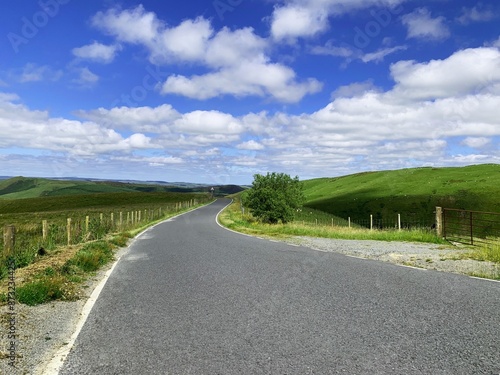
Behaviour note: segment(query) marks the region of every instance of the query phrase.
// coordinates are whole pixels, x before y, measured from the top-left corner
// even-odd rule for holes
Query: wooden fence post
[[[352,218],[348,217],[348,227],[351,228],[351,219]]]
[[[373,216],[374,215],[370,214],[370,230],[373,230]]]
[[[100,222],[102,225],[103,221],[103,213],[100,213]]]
[[[401,228],[401,216],[402,215],[398,214],[398,229],[400,232]]]
[[[47,220],[42,220],[42,236],[44,243],[47,239],[48,233],[48,224]]]
[[[14,255],[15,239],[16,234],[16,230],[15,226],[11,225],[9,225],[4,227],[4,255],[8,257]]]
[[[436,233],[438,237],[443,237],[443,211],[442,207],[436,207],[436,212],[435,210],[436,215],[435,222],[436,229]]]
[[[68,218],[67,221],[67,241],[68,245],[71,245],[71,218]]]
[[[88,214],[85,219],[85,228],[87,234],[89,231],[90,216],[89,218]]]
[[[123,212],[120,212],[119,215],[119,223],[120,229],[122,228],[123,224]]]

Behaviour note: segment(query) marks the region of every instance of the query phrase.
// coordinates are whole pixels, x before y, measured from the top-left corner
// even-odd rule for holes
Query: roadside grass
[[[452,258],[453,259],[461,260],[464,259],[470,259],[479,261],[484,262],[490,262],[495,263],[500,265],[500,239],[494,241],[494,240],[490,243],[474,247],[470,246],[468,251],[463,252]]]
[[[408,230],[380,230],[376,229],[372,230],[357,226],[348,227],[343,225],[336,225],[335,220],[342,220],[331,215],[327,220],[324,212],[320,214],[320,218],[317,222],[331,222],[332,217],[334,220],[334,225],[316,225],[316,221],[314,217],[315,211],[308,211],[309,221],[301,220],[286,224],[279,224],[273,225],[261,223],[247,213],[243,216],[239,199],[235,199],[232,204],[225,209],[219,216],[219,220],[221,224],[233,230],[248,234],[255,235],[281,238],[293,236],[303,236],[339,239],[393,241],[421,242],[439,244],[448,244],[448,242],[438,237],[433,230],[415,228]]]
[[[128,230],[109,234],[104,238],[77,245],[76,251],[72,257],[61,263],[60,259],[64,257],[68,250],[68,246],[57,246],[43,257],[46,265],[41,271],[37,265],[37,261],[27,266],[23,271],[23,280],[19,280],[19,285],[16,285],[16,298],[18,302],[31,306],[45,303],[56,300],[70,301],[80,299],[82,292],[82,284],[100,269],[114,260],[115,250],[126,246],[131,238],[149,227],[181,213],[190,211],[207,203],[201,203],[190,208],[184,208],[176,212],[165,213],[161,218]],[[0,305],[7,302],[7,280],[3,280],[0,289]],[[31,267],[34,272],[29,272]]]

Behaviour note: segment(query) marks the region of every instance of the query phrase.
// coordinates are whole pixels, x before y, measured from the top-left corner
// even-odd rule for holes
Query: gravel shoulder
[[[15,306],[17,317],[17,332],[19,336],[18,357],[18,366],[15,370],[9,366],[7,357],[8,347],[7,333],[8,329],[7,314],[8,306],[0,306],[1,327],[0,342],[0,374],[42,374],[45,366],[59,349],[65,345],[74,331],[86,301],[112,264],[110,264],[88,280],[85,285],[84,292],[80,300],[73,302],[55,302],[33,307],[19,304]],[[441,245],[400,242],[392,242],[348,240],[341,240],[306,237],[290,237],[281,241],[311,248],[320,251],[341,253],[345,255],[388,262],[396,264],[445,272],[450,272],[467,275],[477,275],[496,277],[500,274],[500,267],[494,263],[469,260],[456,260],[458,256],[469,250],[462,248],[447,247]],[[118,259],[128,249],[121,249],[117,254]]]
[[[350,256],[376,260],[431,270],[456,273],[466,275],[494,278],[500,276],[500,266],[494,263],[458,258],[471,250],[465,247],[446,246],[433,244],[402,242],[391,242],[364,240],[343,240],[307,237],[292,237],[283,241],[322,251],[341,253]]]

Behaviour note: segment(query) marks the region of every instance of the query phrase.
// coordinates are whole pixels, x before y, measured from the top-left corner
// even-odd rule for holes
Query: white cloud
[[[466,137],[462,142],[463,145],[473,148],[480,149],[486,146],[491,144],[492,141],[491,138],[481,137]]]
[[[79,58],[86,59],[106,64],[111,63],[115,59],[117,52],[121,50],[121,45],[106,45],[96,42],[91,43],[93,44],[86,45],[72,50],[73,55]]]
[[[123,11],[117,8],[112,8],[105,12],[98,12],[91,20],[92,25],[105,31],[109,34],[117,37],[118,40],[129,43],[151,45],[155,42],[159,29],[164,27],[153,12],[146,12],[143,6],[140,5],[133,9]]]
[[[275,39],[279,40],[287,38],[308,37],[324,31],[328,26],[328,13],[326,9],[320,9],[308,8],[303,6],[293,5],[287,5],[289,6],[278,7],[274,10],[271,29],[271,34]]]
[[[490,46],[500,49],[500,36],[497,40],[490,44],[492,45]]]
[[[194,111],[184,115],[178,120],[174,121],[174,125],[176,129],[183,133],[198,134],[220,134],[229,135],[242,133],[244,129],[241,123],[231,115],[215,111]]]
[[[12,94],[0,94],[0,148],[18,147],[18,148],[43,150],[66,153],[70,155],[77,155],[82,157],[99,155],[116,152],[130,152],[135,149],[154,148],[158,147],[151,143],[151,139],[141,134],[134,134],[129,137],[124,137],[111,128],[104,127],[92,122],[83,122],[51,117],[48,112],[31,110],[23,104],[15,103],[20,99]]]
[[[408,38],[418,38],[436,40],[442,40],[447,39],[450,35],[449,27],[447,26],[445,17],[441,16],[434,18],[432,18],[431,12],[425,8],[418,8],[413,12],[402,16],[402,22],[408,29]]]
[[[266,147],[260,143],[254,140],[249,140],[251,141],[244,142],[240,144],[236,145],[236,148],[243,150],[251,150],[253,151],[262,150]]]
[[[385,57],[399,51],[406,50],[408,46],[399,46],[382,48],[373,52],[365,53],[362,49],[357,49],[347,46],[337,46],[333,45],[332,41],[328,41],[325,46],[316,46],[311,49],[311,53],[317,55],[324,55],[344,58],[347,63],[355,60],[359,60],[365,63],[374,62],[376,63],[384,61]]]
[[[182,158],[170,156],[146,156],[142,157],[126,156],[122,156],[118,157],[113,157],[112,160],[115,160],[130,163],[134,163],[147,164],[151,166],[156,166],[154,167],[169,165],[182,164],[185,162]]]
[[[367,80],[369,81],[355,83],[348,85],[340,87],[332,93],[332,99],[339,98],[343,98],[341,97],[347,98],[351,97],[360,96],[367,92],[374,91],[378,91],[374,84],[372,80]]]
[[[385,48],[381,49],[371,53],[368,53],[361,57],[361,60],[366,63],[369,62],[379,62],[383,61],[385,57],[389,55],[402,50],[406,50],[408,48],[405,46],[395,46],[397,47]]]
[[[117,107],[110,109],[98,108],[100,109],[89,111],[77,111],[75,114],[80,117],[106,126],[112,126],[118,129],[129,130],[140,132],[155,133],[168,133],[170,127],[173,122],[181,117],[181,114],[174,109],[171,105],[165,104],[155,108],[147,107]]]
[[[73,82],[77,84],[81,87],[86,88],[91,87],[96,84],[99,80],[99,76],[90,71],[91,70],[87,67],[83,67],[85,68],[81,68],[77,69],[77,71],[78,77],[73,80]]]
[[[483,6],[480,4],[470,8],[465,8],[467,7],[462,8],[462,15],[456,19],[461,24],[465,25],[469,24],[473,22],[486,22],[496,18],[495,14],[492,10],[488,9],[483,9]]]
[[[346,14],[353,11],[373,7],[382,7],[387,8],[391,15],[399,13],[400,9],[395,8],[407,0],[289,0],[275,7],[271,20],[271,34],[275,40],[293,40],[300,37],[312,37],[327,30],[329,26],[328,17]]]
[[[60,70],[54,70],[50,67],[46,65],[40,66],[36,64],[32,63],[27,63],[23,68],[21,73],[19,77],[19,81],[23,83],[31,82],[50,81],[57,81],[63,76],[63,72]]]
[[[395,90],[398,95],[403,94],[404,97],[414,99],[430,99],[464,95],[477,92],[486,93],[500,84],[500,50],[493,48],[478,48],[462,50],[443,60],[435,60],[425,63],[418,63],[414,61],[401,61],[391,66],[391,74],[397,85]]]
[[[234,67],[207,74],[189,77],[181,76],[170,76],[162,87],[162,94],[177,94],[201,100],[229,94],[239,97],[250,96],[271,96],[281,102],[298,102],[307,94],[319,92],[323,85],[313,78],[305,82],[297,83],[294,70],[279,64],[264,64],[256,62],[242,62]]]
[[[162,89],[162,94],[175,94],[202,100],[224,95],[245,96],[270,96],[279,101],[288,102],[298,102],[306,95],[315,93],[321,90],[321,83],[312,78],[302,81],[298,80],[294,71],[285,65],[272,62],[266,52],[269,47],[269,41],[256,35],[251,28],[232,30],[223,27],[219,32],[214,31],[209,21],[201,17],[191,20],[186,20],[174,27],[170,27],[161,22],[154,13],[146,12],[142,5],[130,10],[111,9],[106,12],[99,12],[93,19],[94,25],[117,38],[118,42],[138,44],[148,49],[150,61],[157,64],[190,63],[206,67],[210,72],[189,77],[184,75],[172,75],[165,82]]]

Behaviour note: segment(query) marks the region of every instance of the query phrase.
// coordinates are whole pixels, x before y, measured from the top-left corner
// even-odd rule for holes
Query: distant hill
[[[96,180],[72,178],[73,179],[54,179],[15,177],[4,180],[0,180],[0,200],[22,199],[44,197],[64,196],[73,195],[84,195],[100,193],[111,193],[142,192],[146,193],[163,192],[189,193],[204,192],[209,192],[210,187],[207,185],[184,183],[179,183],[180,186],[164,182],[128,182]],[[243,188],[236,185],[224,185],[220,186],[215,186],[215,195],[225,195],[244,190]]]
[[[397,213],[401,213],[403,221],[417,221],[433,223],[435,206],[484,211],[500,212],[500,164],[487,164],[474,166],[451,168],[419,168],[388,171],[360,173],[336,178],[323,178],[304,181],[305,192],[307,200],[305,206],[333,214],[345,218],[350,217],[354,220],[367,220],[370,214],[379,220],[393,219]]]

